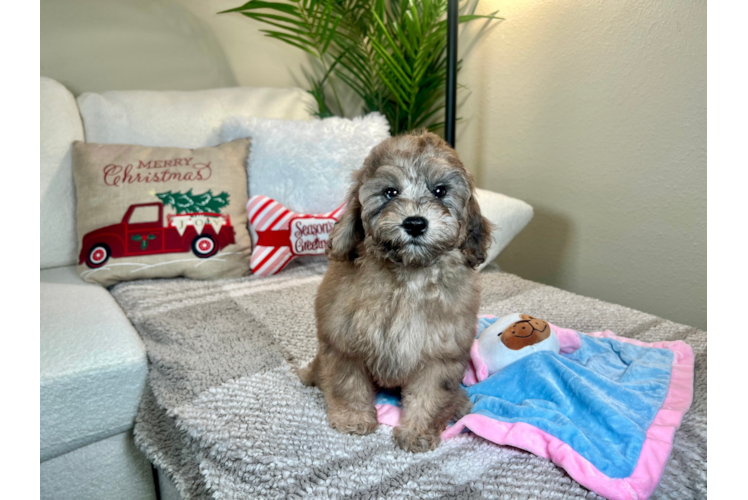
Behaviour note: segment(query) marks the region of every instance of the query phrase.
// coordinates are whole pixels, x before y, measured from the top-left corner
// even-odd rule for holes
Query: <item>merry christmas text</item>
[[[140,160],[137,166],[130,164],[125,166],[114,164],[106,165],[103,169],[103,180],[106,185],[117,187],[124,184],[178,181],[201,181],[208,180],[212,174],[211,163],[192,163],[193,158],[176,158],[168,160],[153,160],[146,162]],[[182,167],[182,170],[174,170],[175,167]]]

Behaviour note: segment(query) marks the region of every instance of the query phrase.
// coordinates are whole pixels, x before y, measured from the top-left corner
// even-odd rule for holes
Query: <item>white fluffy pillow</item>
[[[266,195],[295,212],[310,214],[326,213],[338,208],[345,200],[346,193],[351,181],[350,173],[362,166],[371,149],[389,136],[389,124],[384,116],[378,113],[372,113],[363,117],[349,119],[334,117],[321,120],[299,121],[242,117],[230,117],[223,123],[223,142],[248,137],[252,139],[248,161],[249,196]]]
[[[480,269],[491,263],[519,232],[529,223],[533,216],[533,208],[526,202],[499,193],[476,188],[476,197],[483,216],[493,223],[494,229],[492,236],[492,241],[489,247],[486,260],[479,268]]]

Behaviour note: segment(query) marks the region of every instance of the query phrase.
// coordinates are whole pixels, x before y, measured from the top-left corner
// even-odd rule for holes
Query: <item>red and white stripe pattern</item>
[[[333,211],[326,214],[306,215],[293,212],[274,200],[264,195],[256,195],[249,199],[247,206],[248,220],[254,245],[250,261],[250,265],[253,275],[268,276],[278,273],[292,260],[297,256],[291,247],[290,230],[290,223],[291,219],[310,218],[320,218],[338,220],[345,209],[345,204]],[[273,245],[264,245],[258,244],[260,239],[274,241]]]

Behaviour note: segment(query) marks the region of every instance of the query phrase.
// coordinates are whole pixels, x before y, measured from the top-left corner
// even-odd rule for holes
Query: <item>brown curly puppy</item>
[[[378,425],[374,402],[376,387],[401,388],[403,411],[399,426],[394,430],[395,442],[404,450],[419,452],[436,448],[447,422],[468,412],[471,404],[460,386],[475,334],[480,298],[480,278],[475,268],[484,261],[490,238],[491,225],[481,214],[474,192],[474,180],[451,147],[435,134],[422,132],[390,138],[376,146],[354,176],[344,215],[334,227],[327,250],[330,265],[316,296],[315,306],[318,330],[319,350],[313,362],[298,373],[304,383],[317,385],[324,394],[331,426],[343,432],[361,434],[373,432]]]

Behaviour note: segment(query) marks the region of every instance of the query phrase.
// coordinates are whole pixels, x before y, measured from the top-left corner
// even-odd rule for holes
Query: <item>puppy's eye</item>
[[[391,200],[392,199],[396,197],[399,193],[397,189],[393,188],[388,188],[383,193],[386,198]]]
[[[434,189],[433,193],[436,197],[440,199],[444,197],[447,193],[447,188],[444,186],[438,186]]]

